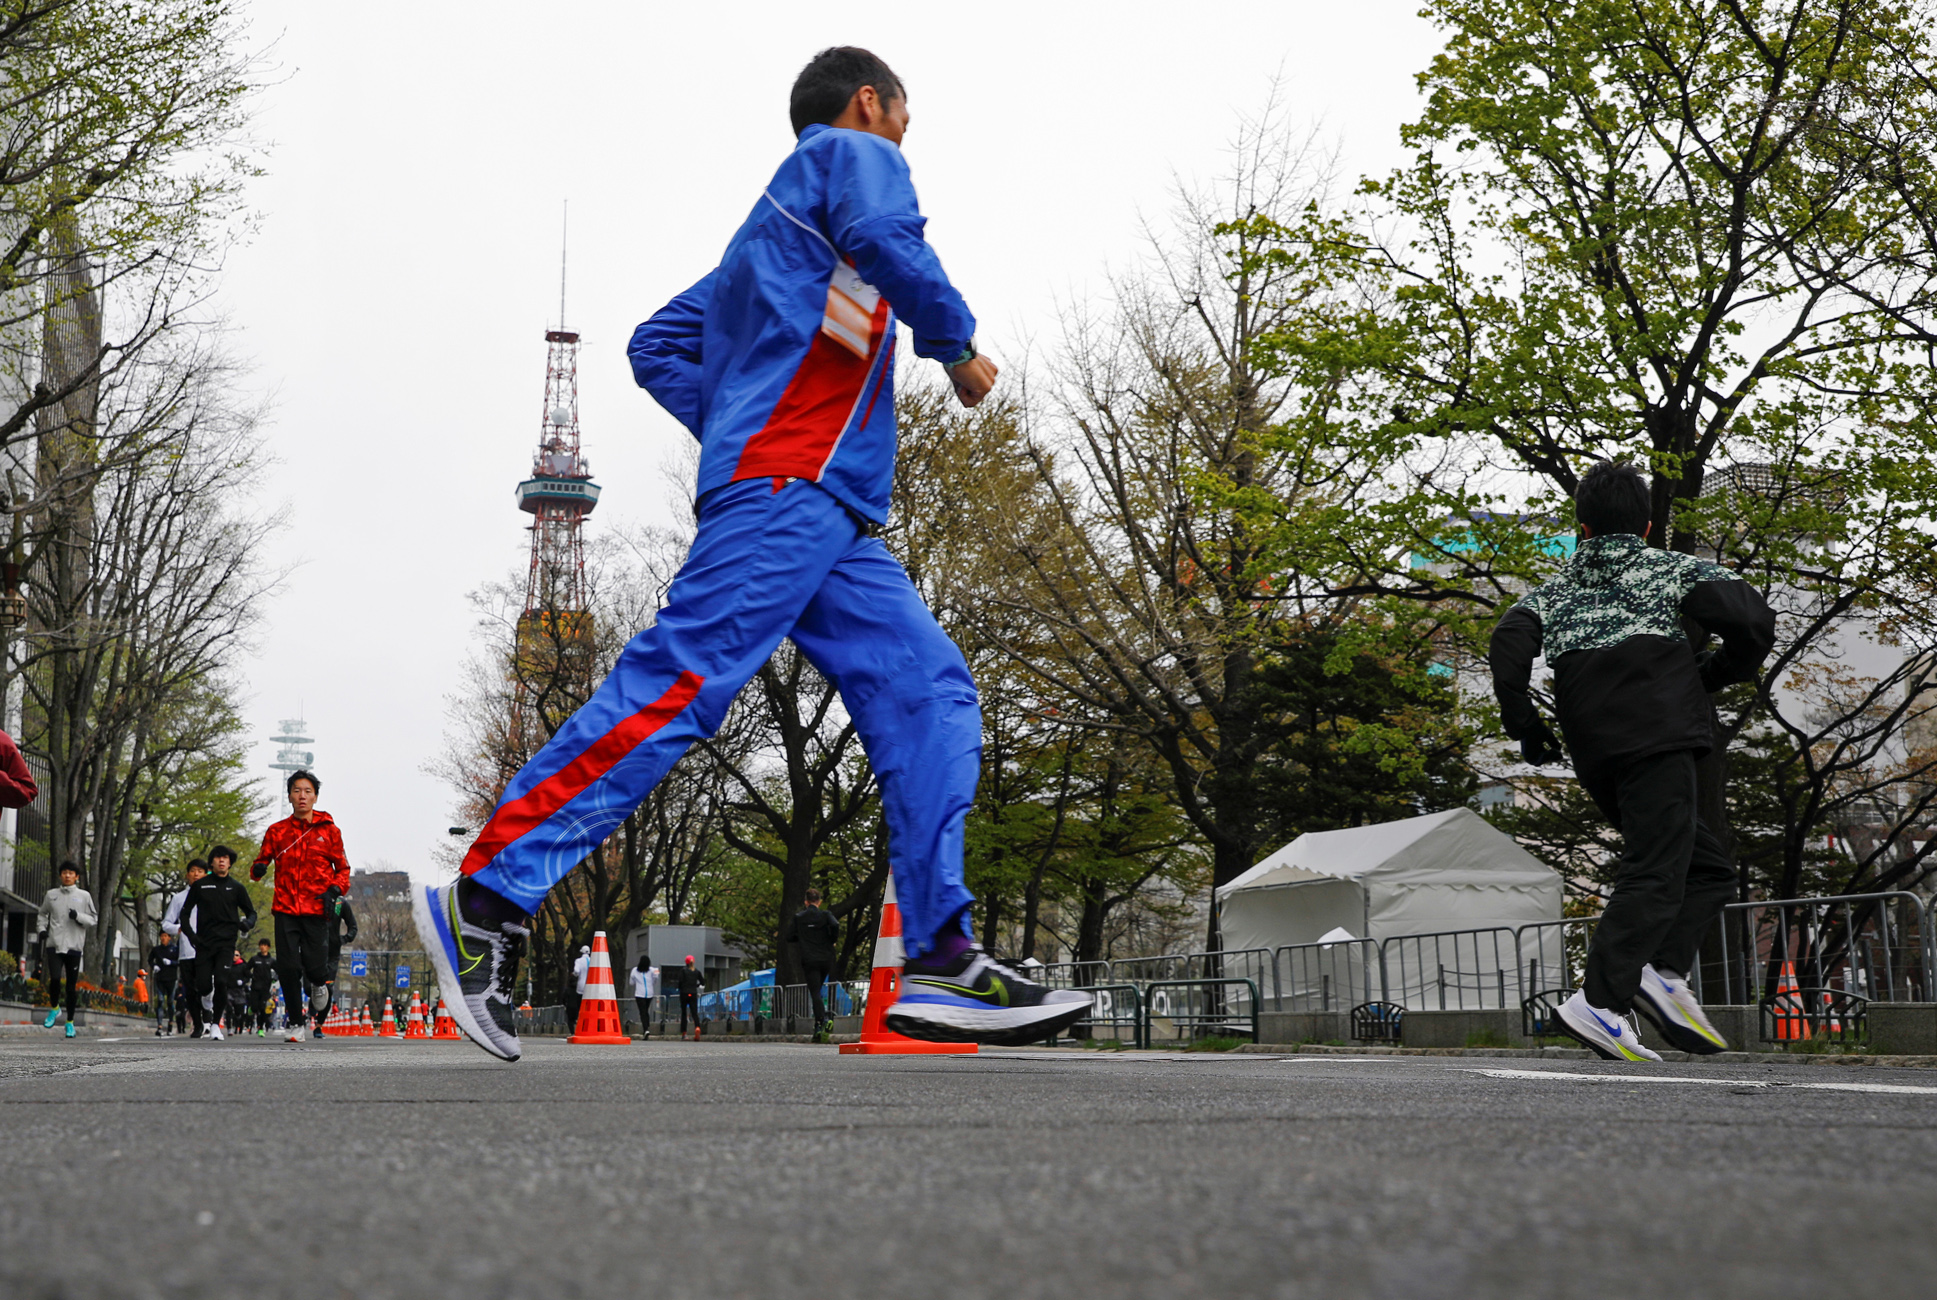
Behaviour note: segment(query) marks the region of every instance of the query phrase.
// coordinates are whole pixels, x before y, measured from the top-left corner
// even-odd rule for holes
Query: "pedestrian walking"
[[[1753,679],[1774,642],[1775,614],[1754,587],[1727,568],[1685,554],[1649,547],[1652,501],[1649,483],[1634,466],[1603,461],[1587,470],[1575,492],[1578,547],[1559,577],[1527,594],[1500,619],[1490,639],[1489,663],[1506,733],[1535,766],[1560,760],[1561,744],[1529,695],[1533,661],[1543,653],[1553,674],[1556,715],[1580,785],[1622,836],[1623,851],[1613,865],[1613,888],[1589,946],[1583,984],[1558,1010],[1566,1032],[1608,1060],[1653,1060],[1628,1017],[1637,1009],[1678,1049],[1707,1055],[1727,1049],[1687,982],[1703,934],[1733,893],[1736,876],[1719,841],[1697,812],[1696,765],[1715,745],[1710,692]],[[1720,646],[1698,654],[1685,629],[1691,625],[1720,640]]]
[[[798,945],[803,973],[809,993],[813,1018],[815,1041],[822,1041],[827,1035],[828,1021],[823,994],[824,984],[834,966],[839,936],[839,921],[833,914],[821,907],[822,895],[818,888],[809,888],[804,895],[805,906],[789,920],[782,940]]]
[[[683,966],[677,974],[677,987],[680,1009],[680,1035],[683,1040],[686,1033],[688,1015],[690,1010],[696,1040],[699,1033],[700,1023],[698,998],[704,984],[693,954],[685,957]]]
[[[152,973],[152,1003],[156,1021],[155,1036],[162,1036],[171,1027],[175,1011],[179,948],[174,935],[163,928],[149,954],[149,968]]]
[[[285,786],[292,815],[269,826],[252,869],[252,877],[260,881],[272,866],[275,870],[274,939],[288,1023],[287,1042],[305,1040],[304,982],[308,983],[309,1018],[320,1027],[330,1005],[328,922],[335,914],[338,901],[350,894],[350,870],[339,831],[330,814],[315,807],[321,783],[309,770],[299,770],[290,775]]]
[[[458,881],[416,893],[417,924],[445,987],[462,991],[452,1013],[472,1041],[507,1060],[518,1058],[515,969],[544,896],[641,802],[691,744],[716,732],[736,696],[786,638],[838,687],[880,783],[908,959],[888,1027],[927,1040],[1038,1042],[1084,1014],[1088,994],[1049,990],[992,961],[971,939],[963,871],[964,824],[980,770],[982,719],[967,663],[877,534],[886,520],[895,470],[896,321],[911,326],[914,354],[940,363],[964,407],[984,400],[998,373],[974,343],[975,320],[922,235],[925,222],[900,145],[910,120],[903,82],[872,52],[843,46],[818,53],[795,80],[789,106],[797,144],[754,200],[719,265],[637,328],[628,349],[635,380],[700,441],[696,536],[662,610],[624,649],[599,689],[513,778],[465,856]]]
[[[42,1026],[51,1029],[59,1016],[64,1001],[67,1022],[64,1036],[74,1038],[80,971],[87,932],[99,922],[94,902],[88,891],[80,887],[80,869],[72,862],[63,862],[58,870],[59,885],[46,891],[39,909],[36,925],[37,938],[44,953],[50,1007]]]
[[[220,846],[210,854],[211,873],[192,880],[181,908],[182,926],[195,951],[189,966],[191,978],[191,1010],[200,1009],[201,1036],[220,1041],[226,1037],[222,1023],[228,1018],[230,990],[233,986],[232,968],[238,960],[235,948],[239,936],[254,928],[257,917],[246,887],[229,873],[234,854]],[[240,1011],[242,1004],[238,997],[235,1010]]]
[[[649,1040],[650,1035],[652,1003],[659,995],[660,975],[656,968],[652,966],[649,955],[642,955],[631,974],[632,993],[640,1018],[642,1039]]]
[[[272,996],[277,974],[275,961],[270,940],[265,938],[258,940],[257,952],[249,961],[249,1008],[254,1018],[253,1027],[258,1037],[265,1037],[269,1031],[272,1014]]]

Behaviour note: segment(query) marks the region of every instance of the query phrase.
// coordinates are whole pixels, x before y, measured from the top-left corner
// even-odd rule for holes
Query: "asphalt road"
[[[842,1058],[827,1048],[664,1043],[592,1049],[538,1041],[515,1067],[443,1044],[5,1040],[0,1049],[0,1297],[556,1297],[1121,1296],[1404,1297],[1673,1295],[1677,1296],[1937,1295],[1937,1072],[1797,1066],[1623,1066],[1475,1058],[1176,1057],[1020,1052],[965,1058]]]

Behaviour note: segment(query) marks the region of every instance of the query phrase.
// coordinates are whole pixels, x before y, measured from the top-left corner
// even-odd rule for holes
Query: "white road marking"
[[[1466,1071],[1494,1078],[1526,1080],[1581,1080],[1597,1082],[1698,1084],[1776,1089],[1801,1089],[1867,1093],[1937,1095],[1937,1087],[1863,1083],[1774,1081],[1749,1079],[1613,1074],[1590,1074],[1553,1071],[1498,1069],[1473,1069]]]

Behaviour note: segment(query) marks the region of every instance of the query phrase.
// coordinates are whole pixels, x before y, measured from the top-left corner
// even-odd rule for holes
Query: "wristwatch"
[[[971,338],[960,355],[951,361],[944,363],[946,368],[952,369],[974,359],[979,355],[973,338]]]

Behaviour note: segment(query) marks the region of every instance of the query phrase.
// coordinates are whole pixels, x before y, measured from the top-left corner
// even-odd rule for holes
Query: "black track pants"
[[[817,1030],[827,1023],[827,1018],[823,993],[824,985],[830,970],[828,966],[809,963],[804,965],[803,971],[811,1002],[814,1024]]]
[[[274,939],[277,971],[283,989],[285,1015],[289,1026],[304,1024],[304,998],[305,980],[310,985],[323,985],[329,977],[329,954],[326,931],[328,918],[322,915],[298,915],[274,912]]]
[[[82,952],[53,952],[49,951],[47,966],[47,987],[50,1005],[57,1007],[64,1006],[68,1022],[72,1022],[76,1012]],[[65,991],[63,1000],[63,979],[65,983]]]
[[[1734,892],[1735,874],[1712,830],[1697,817],[1696,762],[1693,751],[1683,750],[1649,756],[1608,770],[1578,770],[1582,785],[1623,837],[1623,852],[1614,864],[1612,893],[1590,945],[1582,989],[1590,1005],[1626,1014],[1638,989],[1644,963],[1686,975],[1692,971],[1702,936]]]
[[[236,932],[224,935],[203,933],[195,938],[196,953],[190,962],[190,1009],[197,1025],[220,1024],[226,1014],[228,985],[224,973],[234,964]],[[211,997],[212,1013],[201,1010],[203,997]]]

